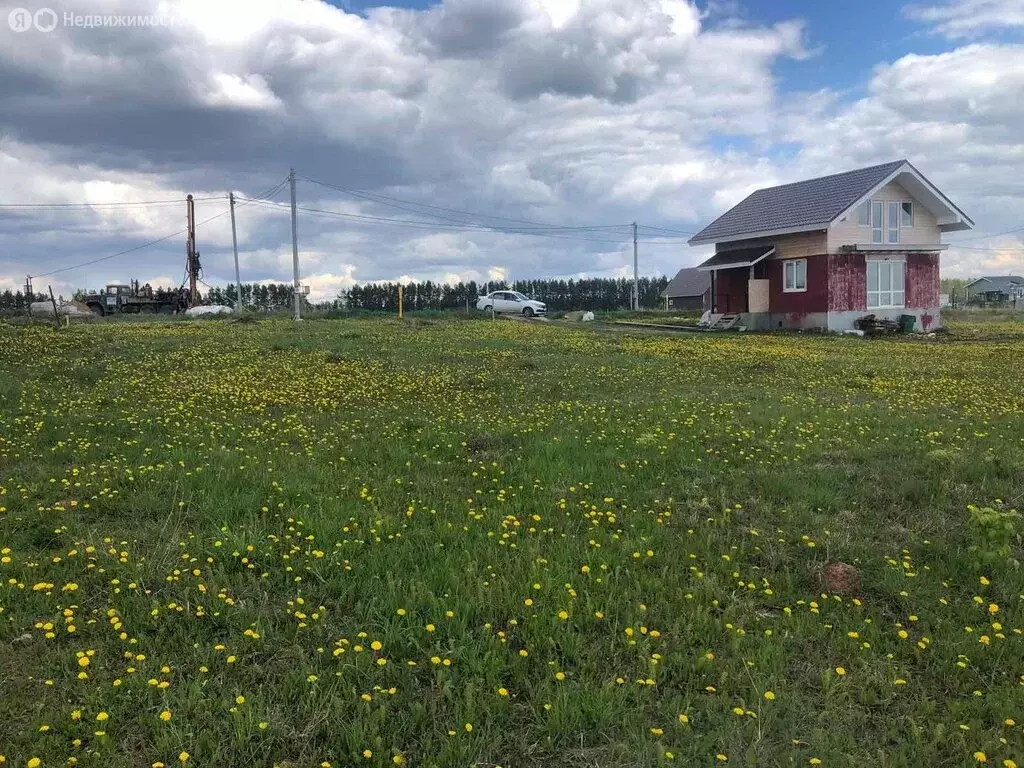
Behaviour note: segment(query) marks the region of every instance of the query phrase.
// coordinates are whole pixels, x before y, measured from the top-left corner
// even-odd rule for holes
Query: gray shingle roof
[[[680,269],[661,294],[662,297],[684,297],[701,296],[711,288],[711,276],[709,272],[700,271],[695,267]]]
[[[751,233],[808,227],[819,224],[824,228],[844,210],[908,161],[899,160],[884,164],[814,179],[757,190],[698,233],[689,241],[690,245],[734,239]]]
[[[980,293],[993,291],[997,291],[1003,293],[1009,293],[1010,288],[1014,287],[1018,288],[1024,285],[1024,277],[1014,276],[983,276],[968,284],[968,288],[974,293]]]

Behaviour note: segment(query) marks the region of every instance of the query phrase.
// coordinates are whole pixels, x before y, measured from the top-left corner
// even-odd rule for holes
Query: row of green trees
[[[405,308],[413,310],[420,309],[441,310],[474,306],[479,296],[494,290],[515,290],[544,303],[552,310],[575,310],[582,309],[603,310],[626,309],[630,307],[633,288],[633,281],[625,278],[593,278],[576,280],[533,280],[513,281],[510,285],[502,280],[480,285],[474,281],[451,284],[428,281],[406,284],[404,288]],[[331,303],[349,309],[397,311],[398,284],[387,282],[357,285],[341,293],[337,302]],[[661,293],[668,284],[667,277],[645,278],[639,280],[640,307],[655,308],[662,305]]]
[[[515,290],[546,303],[551,310],[574,310],[581,309],[606,310],[630,308],[633,285],[632,280],[625,278],[593,278],[576,280],[526,280],[509,283],[504,281],[444,283],[427,280],[404,285],[404,305],[407,310],[438,310],[474,307],[479,296],[495,290]],[[339,294],[336,299],[312,304],[318,310],[360,310],[397,312],[398,306],[398,282],[376,282],[355,285]],[[243,305],[260,312],[286,312],[291,310],[293,300],[292,285],[288,283],[254,284],[245,282],[242,286]],[[639,280],[640,307],[655,308],[662,306],[660,295],[669,282],[667,277],[651,278],[645,277]],[[234,284],[223,287],[213,287],[203,294],[205,303],[234,305],[237,291]]]
[[[241,287],[244,305],[261,312],[277,312],[291,310],[293,299],[292,285],[288,283],[261,284],[257,283],[243,283]],[[223,287],[213,286],[201,294],[203,302],[207,304],[218,304],[234,306],[238,292],[236,284],[231,284]],[[101,292],[93,289],[77,289],[74,293],[74,299],[79,301],[92,294]],[[154,291],[160,289],[175,290],[179,287],[153,286]]]
[[[40,293],[33,295],[27,296],[20,290],[12,292],[9,288],[0,293],[0,314],[23,314],[27,312],[30,304],[35,301],[49,301],[49,296]]]
[[[404,285],[404,302],[406,310],[438,310],[474,307],[479,296],[495,290],[516,290],[544,303],[552,310],[609,310],[630,308],[633,287],[632,280],[624,278],[594,278],[575,280],[526,280],[509,283],[502,281],[479,283],[472,281],[454,284],[429,281],[411,283]],[[339,294],[336,299],[312,304],[314,308],[322,310],[363,310],[398,311],[398,283],[389,282],[355,285]],[[293,291],[291,283],[244,283],[241,288],[243,305],[259,312],[289,312],[293,305]],[[667,277],[649,278],[639,279],[640,307],[653,308],[662,306],[661,292],[669,282]],[[7,290],[0,293],[0,314],[26,313],[29,302],[48,300],[42,293],[28,300],[21,292]],[[203,303],[235,305],[238,291],[235,285],[210,287],[203,295]],[[77,289],[73,296],[77,301],[97,291],[89,289]]]

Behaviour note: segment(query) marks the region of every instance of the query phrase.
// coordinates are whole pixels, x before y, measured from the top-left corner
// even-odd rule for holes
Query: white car
[[[479,298],[477,302],[477,309],[488,312],[492,309],[497,313],[508,313],[521,314],[527,317],[546,314],[546,304],[533,300],[521,293],[514,291],[494,291]]]

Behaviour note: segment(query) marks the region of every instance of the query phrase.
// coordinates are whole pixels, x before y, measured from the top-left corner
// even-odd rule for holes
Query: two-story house
[[[941,243],[941,233],[973,229],[974,222],[906,160],[755,191],[688,241],[690,245],[715,244],[715,255],[698,266],[712,275],[713,314],[740,315],[739,323],[753,329],[786,328],[848,330],[865,314],[894,319],[904,314],[915,315],[918,330],[930,330],[939,326],[939,253],[949,247]]]

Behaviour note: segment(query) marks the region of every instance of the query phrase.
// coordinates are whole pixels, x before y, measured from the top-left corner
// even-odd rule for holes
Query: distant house
[[[965,289],[967,301],[979,303],[1014,303],[1024,300],[1024,277],[1014,276],[984,276],[968,283]]]
[[[665,309],[697,311],[702,312],[711,308],[711,276],[709,272],[692,267],[680,269],[676,275],[660,295],[665,299]]]
[[[756,191],[691,238],[690,245],[714,244],[716,253],[697,268],[712,274],[712,313],[741,315],[741,323],[751,328],[812,328],[832,330],[852,329],[856,320],[868,314],[894,319],[904,314],[914,315],[918,329],[926,330],[939,326],[939,253],[949,247],[941,243],[941,233],[972,229],[973,221],[905,159],[853,171]]]

